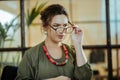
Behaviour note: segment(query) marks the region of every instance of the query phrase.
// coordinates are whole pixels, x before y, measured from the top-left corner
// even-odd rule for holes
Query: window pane
[[[22,58],[22,56],[21,52],[0,52],[0,76],[2,72],[2,69],[7,65],[18,66]]]
[[[19,26],[20,28],[20,22],[19,17],[18,15],[20,14],[19,1],[0,1],[0,47],[20,47],[21,43],[20,45],[20,31]]]
[[[112,49],[112,60],[113,66],[112,64],[113,68],[113,75],[116,76],[117,76],[118,73],[120,73],[120,49]],[[120,74],[119,75],[120,77]]]
[[[92,1],[86,0],[72,0],[72,5],[73,3],[72,8],[72,12],[73,16],[72,14],[73,21],[101,21],[102,17],[102,10],[105,10],[101,8],[104,8],[101,6],[105,4],[102,4],[102,0],[90,0]]]
[[[84,32],[84,40],[83,41],[84,45],[105,45],[106,43],[106,30],[105,23],[88,23],[90,24],[87,23],[85,24],[77,24],[81,27],[79,28],[82,28]]]
[[[26,45],[27,47],[31,46],[31,47],[36,45],[43,41],[44,40],[46,35],[45,35],[43,30],[41,26],[41,24],[37,24],[39,25],[31,25],[27,31],[26,34],[27,32],[26,37]],[[28,32],[28,30],[29,30],[29,31]]]
[[[110,0],[110,19],[111,23],[110,21],[111,33],[111,40],[112,44],[120,44],[120,35],[119,37],[120,30],[120,26],[119,28],[120,24],[120,8],[118,8],[119,3],[120,5],[120,0]]]
[[[119,25],[120,27],[120,22],[111,22],[110,26],[111,32],[111,43],[114,44],[120,44],[120,35],[119,37],[120,32],[120,28]]]
[[[107,80],[108,74],[107,68],[108,70],[107,63],[107,54],[105,49],[91,49],[89,50],[84,50],[86,54],[87,58],[90,63],[91,66],[93,70],[93,78],[96,80],[98,80],[100,78],[102,80]]]

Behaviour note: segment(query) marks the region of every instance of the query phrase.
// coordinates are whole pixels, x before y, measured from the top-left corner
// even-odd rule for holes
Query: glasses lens
[[[65,27],[61,27],[57,28],[56,32],[59,33],[64,33],[62,32],[67,33],[68,33],[68,34],[72,32],[73,30],[73,28],[72,27],[68,27],[64,28]]]
[[[66,33],[70,33],[74,30],[73,29],[72,27],[68,27],[66,31]]]
[[[57,28],[56,32],[58,33],[62,33],[64,29],[65,28],[60,27],[58,28]]]

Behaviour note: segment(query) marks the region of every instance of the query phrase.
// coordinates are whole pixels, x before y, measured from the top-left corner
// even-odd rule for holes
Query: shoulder
[[[41,53],[42,49],[43,42],[41,42],[41,43],[27,50],[26,51],[22,59],[22,63],[29,63],[33,66],[35,66],[38,61],[39,57],[41,58],[42,56],[41,55],[42,51]]]
[[[68,50],[69,51],[73,53],[75,53],[75,49],[73,45],[69,45],[64,43],[62,44],[65,45],[65,46]]]
[[[42,53],[41,52],[43,43],[43,42],[42,42],[37,45],[25,51],[25,52],[24,56],[33,57],[39,56],[37,55]]]
[[[67,44],[63,43],[61,44],[65,45],[65,47],[69,50],[70,50],[70,46]]]

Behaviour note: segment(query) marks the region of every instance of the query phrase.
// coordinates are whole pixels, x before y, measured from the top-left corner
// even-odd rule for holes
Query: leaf
[[[27,10],[27,17],[26,19],[27,21],[26,20],[28,28],[32,23],[34,19],[38,16],[40,12],[46,4],[48,2],[44,2],[46,3],[43,3],[38,6],[37,7],[37,2],[36,4],[32,9],[30,13],[29,14],[29,10]]]
[[[11,23],[5,23],[5,32],[8,33],[9,29],[15,27],[13,26],[15,21],[16,21],[17,18],[18,20],[19,15],[18,15],[9,22]],[[17,22],[16,24],[18,24]]]
[[[20,25],[18,23],[14,23],[19,16],[18,14],[17,16],[10,21],[10,23],[6,22],[3,26],[0,22],[0,36],[5,42],[6,38],[10,35],[7,35],[9,30],[11,29],[9,28],[13,28],[14,32],[18,29]]]
[[[37,8],[37,12],[38,10],[41,11],[42,10],[47,3],[47,2],[43,3]]]
[[[5,40],[6,36],[7,38],[7,33],[5,31],[4,27],[0,22],[0,35],[3,40]]]

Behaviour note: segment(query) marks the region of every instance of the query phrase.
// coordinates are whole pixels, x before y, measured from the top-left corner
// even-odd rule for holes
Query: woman
[[[17,80],[46,80],[44,79],[51,80],[90,80],[92,75],[92,71],[88,63],[82,47],[83,32],[77,25],[73,24],[69,21],[68,15],[63,6],[62,6],[58,4],[53,4],[44,9],[41,13],[41,18],[43,26],[43,28],[46,32],[47,37],[46,38],[43,42],[32,48],[26,51],[26,52],[18,68],[18,73],[16,79]],[[68,45],[62,43],[62,39],[63,40],[65,35],[69,33],[70,34],[71,34],[73,44],[75,48],[75,51],[76,53],[73,52]],[[69,26],[70,25],[72,26]]]

